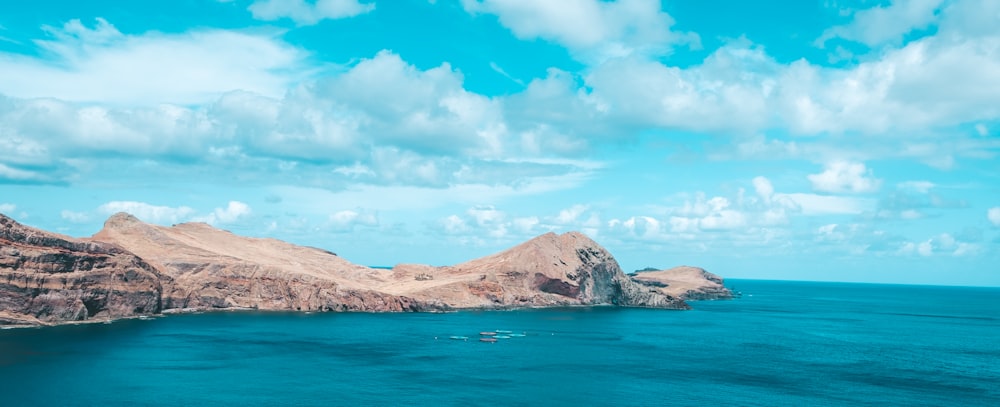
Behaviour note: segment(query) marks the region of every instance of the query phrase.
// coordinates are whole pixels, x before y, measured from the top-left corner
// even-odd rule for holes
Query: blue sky
[[[262,0],[141,2],[48,0],[0,5],[0,211],[30,225],[80,237],[94,234],[110,214],[124,210],[157,225],[199,220],[238,233],[327,248],[361,265],[390,265],[402,262],[450,264],[492,253],[545,232],[583,231],[613,252],[625,270],[686,264],[702,266],[725,277],[1000,286],[1000,25],[1000,2],[985,0],[848,1],[462,0]]]

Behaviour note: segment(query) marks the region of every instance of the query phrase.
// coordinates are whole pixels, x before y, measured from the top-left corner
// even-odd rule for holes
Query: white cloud
[[[995,226],[1000,227],[1000,207],[993,207],[987,210],[987,217],[990,222]]]
[[[538,217],[534,216],[529,217],[521,217],[515,218],[512,222],[513,226],[515,230],[523,234],[529,234],[534,233],[535,227],[539,225],[540,222]]]
[[[196,213],[194,209],[186,206],[174,207],[153,205],[144,202],[130,201],[110,201],[98,207],[98,211],[106,215],[110,215],[120,212],[128,213],[138,218],[143,221],[158,224],[174,224],[182,222],[188,219]]]
[[[7,203],[4,203],[0,204],[0,213],[6,213],[4,214],[10,213],[16,210],[17,206],[15,204]]]
[[[24,170],[8,166],[0,162],[0,179],[6,179],[16,181],[42,181],[46,180],[46,177],[36,172],[32,171]]]
[[[932,240],[928,240],[920,243],[916,245],[916,250],[919,255],[927,257],[932,255],[934,250],[932,244]]]
[[[897,184],[898,189],[906,191],[912,191],[918,193],[925,194],[927,193],[936,186],[934,183],[927,181],[908,181]]]
[[[175,224],[190,221],[207,223],[213,225],[231,223],[250,214],[252,210],[246,203],[231,200],[225,208],[216,208],[211,212],[205,215],[198,215],[195,209],[185,206],[174,207],[153,205],[148,203],[135,201],[111,201],[98,207],[97,211],[107,216],[119,212],[129,213],[143,221],[156,224]]]
[[[470,230],[469,226],[462,218],[457,215],[450,215],[440,221],[442,227],[446,233],[453,234],[459,234],[464,233]]]
[[[476,206],[467,210],[467,214],[473,218],[478,226],[486,226],[498,224],[504,220],[505,215],[494,207],[490,205],[483,205],[479,206]]]
[[[558,214],[553,220],[556,224],[562,225],[566,225],[571,224],[577,222],[577,218],[585,212],[589,208],[585,205],[578,204],[565,209],[561,210]]]
[[[859,163],[840,161],[836,161],[826,165],[824,171],[818,174],[812,174],[807,177],[812,184],[813,189],[821,192],[840,193],[868,193],[877,191],[881,184],[881,180],[874,178],[871,170],[866,168],[863,163]]]
[[[555,2],[524,0],[462,0],[463,7],[470,13],[488,13],[498,15],[501,24],[510,29],[518,38],[525,39],[543,38],[565,46],[576,53],[579,58],[591,61],[601,61],[608,58],[625,56],[634,53],[663,53],[673,44],[684,43],[700,46],[699,39],[695,34],[672,32],[670,28],[674,22],[670,16],[661,10],[660,2],[655,0],[621,0],[614,2],[594,0],[566,0]]]
[[[357,226],[377,226],[379,222],[376,214],[364,211],[343,210],[330,215],[329,219],[337,230],[352,230]]]
[[[633,237],[650,240],[663,239],[660,221],[650,216],[633,216],[625,220],[613,219],[608,222],[607,227],[613,231],[620,230]]]
[[[230,201],[226,208],[215,208],[213,212],[207,215],[193,218],[194,221],[204,222],[213,225],[230,223],[234,222],[240,218],[248,215],[252,212],[250,206],[244,203],[237,201]]]
[[[876,201],[871,199],[837,196],[821,195],[805,193],[780,193],[775,195],[776,197],[793,203],[795,208],[803,214],[808,216],[819,215],[859,214],[873,210],[876,205]]]
[[[61,218],[68,221],[72,223],[82,223],[90,221],[90,217],[87,213],[81,212],[77,212],[69,210],[63,210],[59,213]]]
[[[928,257],[938,254],[946,254],[958,257],[963,256],[971,256],[979,253],[981,246],[977,244],[960,240],[948,233],[943,233],[920,242],[906,242],[902,243],[897,251],[897,254],[911,255],[914,254],[924,257]]]
[[[121,33],[107,20],[97,19],[94,28],[89,28],[78,20],[72,20],[59,28],[45,27],[52,39],[34,41],[41,49],[40,56],[0,53],[0,72],[0,93],[19,98],[55,98],[66,101],[151,105],[163,103],[191,104],[209,101],[228,91],[243,90],[273,96],[283,95],[289,86],[305,77],[307,73],[304,64],[305,52],[272,36],[214,29],[206,29],[177,34],[168,34],[152,32],[136,35]]]
[[[774,193],[774,188],[770,181],[766,178],[762,176],[758,176],[752,179],[752,183],[758,196],[766,203],[770,203],[772,197]]]
[[[989,135],[989,130],[986,125],[982,124],[983,123],[979,123],[974,126],[974,127],[976,131],[979,136],[985,137]]]
[[[937,13],[945,0],[894,0],[887,6],[878,6],[868,9],[856,11],[850,24],[828,28],[816,42],[821,46],[832,38],[840,38],[863,43],[869,46],[874,46],[889,42],[894,43],[900,43],[904,35],[914,30],[926,28],[938,19]]]
[[[290,19],[299,25],[313,25],[324,19],[338,19],[356,16],[370,12],[375,9],[375,3],[362,3],[356,0],[257,0],[248,7],[255,19],[270,21],[286,18]]]

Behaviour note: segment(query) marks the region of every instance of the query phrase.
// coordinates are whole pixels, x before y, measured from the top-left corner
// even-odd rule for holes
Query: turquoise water
[[[688,312],[635,309],[587,308],[432,314],[378,314],[208,313],[90,325],[0,331],[0,406],[127,405],[634,405],[1000,405],[1000,289],[754,281],[736,280],[726,283],[745,294],[740,300],[696,302]],[[490,344],[477,342],[479,331],[506,330],[524,334]],[[469,341],[447,339],[453,335],[469,336]]]

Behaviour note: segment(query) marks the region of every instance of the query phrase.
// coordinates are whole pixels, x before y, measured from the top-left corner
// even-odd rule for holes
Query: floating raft
[[[485,331],[478,333],[482,336],[492,336],[497,335],[497,332],[491,331]]]
[[[493,337],[483,337],[479,339],[482,342],[487,342],[492,343],[497,342],[497,339]]]

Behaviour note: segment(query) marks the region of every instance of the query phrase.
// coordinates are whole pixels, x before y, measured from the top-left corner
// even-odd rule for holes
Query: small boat
[[[497,334],[497,332],[489,331],[485,331],[478,333],[482,336],[493,336]]]
[[[497,339],[493,337],[483,337],[479,339],[482,342],[487,342],[492,343],[497,342]]]
[[[511,337],[512,336],[504,335],[496,335],[492,338],[501,339],[510,339]]]
[[[467,336],[463,336],[453,335],[455,336],[450,336],[449,339],[458,340],[467,340],[468,338]]]

